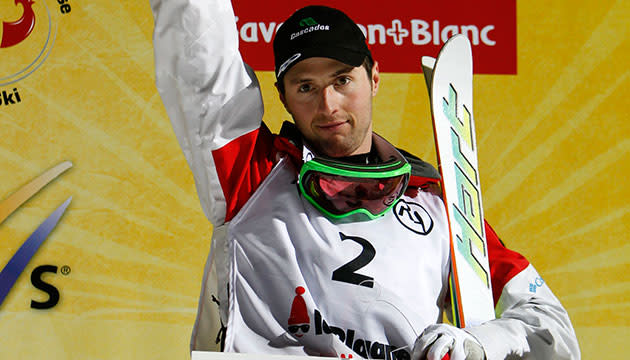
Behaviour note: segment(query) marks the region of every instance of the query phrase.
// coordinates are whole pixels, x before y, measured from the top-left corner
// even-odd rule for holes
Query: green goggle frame
[[[396,202],[403,194],[409,181],[411,170],[411,165],[401,157],[380,164],[360,165],[342,162],[332,159],[317,157],[304,163],[300,171],[298,184],[301,192],[308,201],[327,217],[334,219],[340,219],[359,214],[363,215],[372,220],[383,216]],[[323,183],[342,186],[345,188],[336,194],[329,194],[324,190]]]

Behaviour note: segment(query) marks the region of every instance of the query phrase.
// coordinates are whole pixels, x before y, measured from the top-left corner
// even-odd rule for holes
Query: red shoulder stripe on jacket
[[[219,149],[212,151],[214,162],[226,203],[226,209],[225,222],[231,220],[246,203],[274,166],[276,153],[273,146],[273,135],[263,122],[260,128],[238,137]]]
[[[505,285],[516,275],[526,268],[529,264],[528,260],[517,252],[508,249],[504,246],[496,233],[486,220],[485,226],[492,285],[494,302],[496,306]]]

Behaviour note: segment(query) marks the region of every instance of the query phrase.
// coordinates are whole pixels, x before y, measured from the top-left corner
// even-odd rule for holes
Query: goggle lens
[[[315,203],[333,215],[342,216],[358,209],[365,209],[374,216],[378,216],[387,211],[403,192],[408,180],[408,174],[402,174],[397,176],[384,178],[362,178],[341,176],[313,171],[308,171],[302,179],[305,191]]]

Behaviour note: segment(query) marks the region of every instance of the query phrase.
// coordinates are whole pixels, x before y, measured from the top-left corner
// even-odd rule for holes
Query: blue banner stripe
[[[33,232],[12,257],[0,273],[0,307],[9,292],[31,259],[50,233],[55,227],[73,198],[71,196],[61,205]]]

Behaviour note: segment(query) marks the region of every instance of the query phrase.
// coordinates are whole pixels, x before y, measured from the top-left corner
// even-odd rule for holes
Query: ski
[[[486,240],[477,156],[477,148],[473,115],[473,91],[472,52],[469,40],[464,35],[456,35],[447,41],[436,58],[422,57],[422,66],[430,97],[435,142],[442,185],[443,197],[449,224],[451,260],[451,274],[449,279],[451,302],[453,311],[452,322],[459,327],[473,326],[494,318],[494,309]]]

